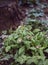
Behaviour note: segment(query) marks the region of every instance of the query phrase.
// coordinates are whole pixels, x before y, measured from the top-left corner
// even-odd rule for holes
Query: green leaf
[[[48,59],[46,59],[44,63],[44,65],[48,65]]]
[[[28,65],[29,65],[33,62],[32,59],[33,58],[29,59],[28,59],[26,63]]]
[[[25,63],[24,62],[23,58],[21,57],[19,57],[19,59],[18,57],[16,61],[20,63],[21,64]]]
[[[30,49],[34,51],[35,50],[37,49],[34,47],[30,47]]]
[[[47,47],[48,47],[48,39],[45,39],[44,41],[44,45],[42,46]]]
[[[31,57],[31,58],[27,60],[26,64],[29,65],[32,63],[33,63],[37,64],[38,62],[37,58],[38,57],[35,56]]]
[[[31,48],[30,47],[31,41],[25,40],[24,43],[27,49]]]
[[[5,49],[6,53],[7,52],[11,49],[11,46],[7,46]]]
[[[38,51],[40,55],[42,58],[43,61],[45,58],[43,51],[44,50],[39,49]]]
[[[19,51],[19,55],[24,53],[25,51],[25,47],[24,46],[20,48]]]
[[[23,55],[19,56],[16,60],[18,62],[22,65],[23,64],[24,64],[27,59],[25,55]]]
[[[35,33],[40,32],[40,29],[35,29],[33,32]]]
[[[41,59],[38,63],[38,65],[44,65],[42,60]]]

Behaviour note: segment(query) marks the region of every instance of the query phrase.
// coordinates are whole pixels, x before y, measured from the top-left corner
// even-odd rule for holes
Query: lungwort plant
[[[28,25],[27,26],[25,25],[21,26],[20,26],[16,29],[17,30],[13,32],[15,33],[13,33],[7,37],[4,41],[4,45],[5,53],[12,54],[13,56],[14,61],[10,64],[13,65],[48,65],[48,57],[47,59],[44,53],[46,53],[44,52],[48,53],[48,39],[45,35],[45,32],[43,32],[39,29],[36,29],[32,30],[32,26]]]

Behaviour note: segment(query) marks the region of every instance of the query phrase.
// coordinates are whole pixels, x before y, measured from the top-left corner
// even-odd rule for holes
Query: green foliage
[[[45,31],[42,32],[41,29],[38,28],[36,28],[33,30],[31,25],[23,25],[23,26],[20,26],[16,29],[16,31],[14,31],[15,32],[8,36],[4,41],[4,48],[6,53],[7,53],[7,52],[13,55],[13,58],[15,61],[13,61],[13,63],[11,65],[15,65],[16,63],[17,65],[23,65],[24,63],[25,65],[31,65],[33,62],[35,65],[47,65],[48,62],[48,59],[46,59],[46,56],[44,55],[44,51],[48,52],[48,48],[47,47],[48,47],[48,38],[45,36]],[[13,54],[12,50],[16,52]],[[47,48],[47,49],[46,48]]]

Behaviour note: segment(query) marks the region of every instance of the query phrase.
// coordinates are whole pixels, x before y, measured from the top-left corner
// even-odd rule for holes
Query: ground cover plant
[[[41,26],[38,25],[36,26],[35,27],[36,23],[35,21],[34,23],[32,23],[24,25],[19,26],[17,29],[6,38],[4,40],[4,45],[2,49],[3,49],[3,52],[0,58],[1,62],[3,60],[9,61],[7,60],[12,61],[8,64],[11,65],[48,65],[48,56],[45,54],[48,54],[48,38],[46,34],[47,32],[47,27],[45,30],[44,27],[42,31]],[[37,23],[40,24],[42,23]]]

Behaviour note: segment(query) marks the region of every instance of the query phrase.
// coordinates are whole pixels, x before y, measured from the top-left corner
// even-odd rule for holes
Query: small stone
[[[7,38],[9,36],[7,35],[2,35],[2,39]]]
[[[21,43],[22,42],[22,38],[18,38],[17,41],[17,43]]]

